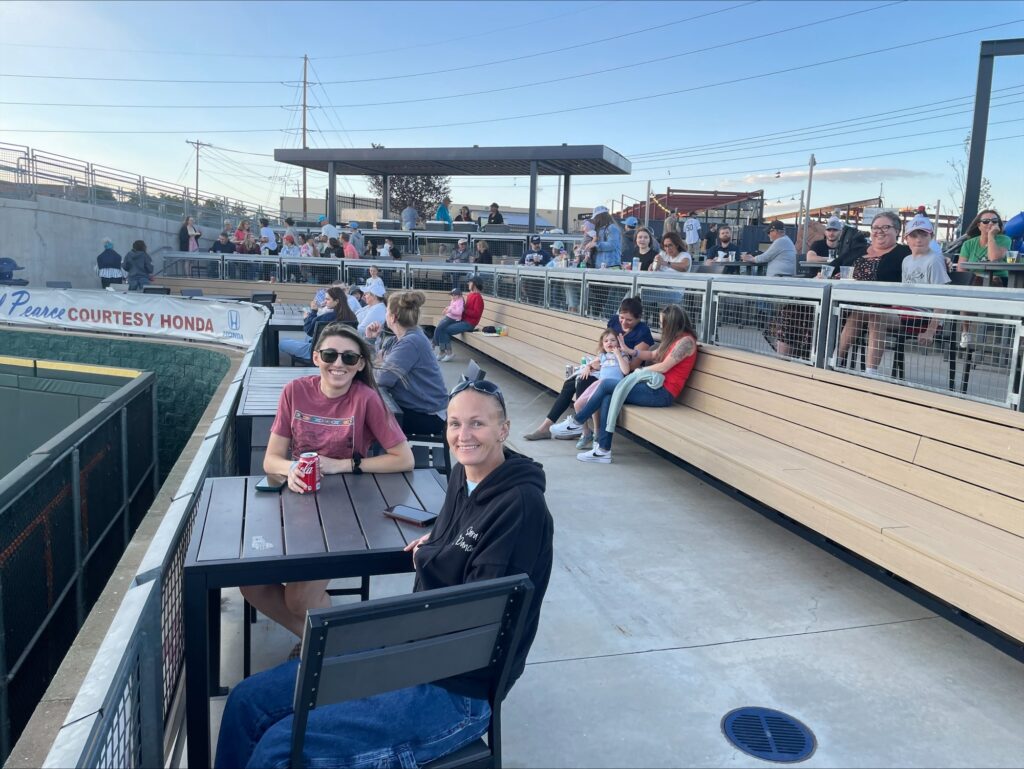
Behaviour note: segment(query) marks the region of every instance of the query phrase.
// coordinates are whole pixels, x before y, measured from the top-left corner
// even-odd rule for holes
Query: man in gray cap
[[[867,240],[863,233],[853,227],[846,226],[838,217],[832,216],[827,220],[824,238],[810,243],[806,257],[807,261],[818,262],[829,262],[835,266],[849,266],[860,256],[866,253],[868,246]]]

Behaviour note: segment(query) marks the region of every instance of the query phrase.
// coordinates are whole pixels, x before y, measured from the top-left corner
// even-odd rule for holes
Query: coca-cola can
[[[320,491],[321,479],[320,465],[318,453],[314,452],[305,452],[300,455],[296,469],[296,473],[299,479],[306,485],[308,490],[313,491]]]

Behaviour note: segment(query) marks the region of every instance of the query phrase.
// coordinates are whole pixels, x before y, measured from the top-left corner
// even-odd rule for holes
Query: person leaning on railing
[[[897,242],[903,222],[897,214],[891,211],[883,211],[876,215],[871,225],[871,243],[866,254],[858,258],[852,266],[852,279],[857,280],[883,282],[901,282],[903,259],[911,253],[910,248]],[[851,344],[858,338],[867,323],[870,312],[854,310],[850,312],[843,326],[837,350],[837,359],[841,366]],[[876,376],[878,364],[883,354],[880,324],[869,324],[867,340],[866,371],[868,376]]]
[[[320,371],[318,375],[298,378],[286,384],[280,398],[263,463],[264,471],[270,476],[287,479],[288,488],[297,494],[311,491],[296,473],[297,460],[304,452],[318,452],[321,473],[327,474],[375,472],[404,472],[414,468],[413,454],[404,434],[378,392],[373,370],[372,349],[354,330],[339,323],[332,323],[322,330],[313,358]],[[328,580],[307,582],[245,586],[241,588],[242,594],[251,605],[301,638],[307,610],[331,606],[326,589]],[[369,452],[375,441],[386,453],[370,457]],[[291,653],[298,656],[298,644]]]
[[[416,574],[414,593],[525,573],[535,586],[518,645],[510,650],[512,661],[504,696],[524,671],[529,650],[538,630],[539,618],[553,563],[553,521],[544,497],[546,481],[542,465],[505,447],[510,427],[501,390],[489,381],[465,381],[446,395],[446,438],[457,461],[450,476],[443,505],[432,531],[407,545]],[[480,672],[435,680],[416,686],[312,709],[307,722],[303,757],[305,766],[425,766],[485,735],[490,723],[487,682]],[[221,722],[215,767],[289,766],[294,692],[299,664],[297,660],[250,677],[231,690]]]

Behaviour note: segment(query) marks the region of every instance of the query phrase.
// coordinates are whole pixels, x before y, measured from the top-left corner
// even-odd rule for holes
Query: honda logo
[[[229,330],[236,331],[240,330],[240,316],[238,310],[228,310],[228,318]]]

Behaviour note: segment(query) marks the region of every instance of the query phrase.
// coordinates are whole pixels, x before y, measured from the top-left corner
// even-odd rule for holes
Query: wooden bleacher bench
[[[677,405],[667,410],[625,406],[619,427],[644,439],[1018,641],[1024,641],[1024,413],[723,348],[702,346],[695,370]],[[482,324],[508,327],[507,338],[464,333],[459,340],[552,390],[561,388],[565,363],[593,354],[602,323],[488,297]]]

